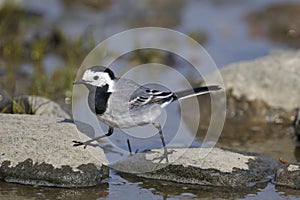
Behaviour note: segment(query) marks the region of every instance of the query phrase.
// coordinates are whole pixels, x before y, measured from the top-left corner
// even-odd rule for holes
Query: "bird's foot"
[[[163,155],[160,156],[152,159],[152,161],[156,160],[160,160],[157,162],[160,163],[165,159],[166,160],[166,164],[168,164],[169,163],[168,154],[171,154],[175,151],[173,150],[169,151],[165,150],[164,151]]]
[[[82,146],[82,144],[85,150],[87,146],[91,146],[95,147],[99,145],[95,144],[93,144],[91,143],[95,140],[91,141],[87,141],[83,142],[81,141],[77,141],[73,140],[72,143],[73,141],[73,147]]]
[[[89,143],[78,141],[73,140],[72,142],[74,143],[73,146],[75,147],[79,146],[84,145],[84,149],[86,149],[86,148]]]

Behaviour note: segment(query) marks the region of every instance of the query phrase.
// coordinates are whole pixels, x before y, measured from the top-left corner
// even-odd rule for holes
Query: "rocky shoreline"
[[[98,185],[103,178],[107,178],[109,174],[109,168],[123,172],[130,172],[140,177],[184,183],[205,185],[233,187],[247,187],[255,185],[257,183],[268,181],[278,167],[283,165],[278,160],[259,154],[243,152],[239,152],[217,148],[172,148],[168,150],[172,152],[169,156],[170,162],[168,166],[165,162],[159,163],[152,158],[159,157],[164,150],[158,149],[136,154],[110,165],[106,159],[104,152],[100,147],[78,148],[72,147],[72,139],[78,139],[78,135],[75,124],[66,119],[33,115],[5,114],[0,114],[0,124],[3,128],[0,132],[1,143],[0,170],[0,179],[10,182],[14,182],[26,184],[47,186],[64,187],[84,187]],[[200,160],[199,154],[203,150],[208,155]]]
[[[169,155],[170,161],[169,165],[163,162],[157,163],[151,156],[161,154],[162,149],[154,149],[150,151],[136,154],[111,165],[107,161],[103,150],[97,146],[85,149],[72,147],[72,140],[79,140],[79,136],[75,125],[68,114],[55,103],[40,97],[22,97],[34,113],[29,114],[0,114],[0,180],[25,184],[61,187],[84,187],[96,185],[109,176],[109,167],[115,170],[122,169],[140,177],[184,183],[228,187],[251,187],[261,182],[271,181],[277,185],[300,189],[300,163],[288,163],[258,153],[244,152],[220,148],[213,148],[205,159],[197,159],[199,151],[206,151],[206,148],[176,148],[170,149],[173,153]],[[233,64],[220,70],[228,96],[227,100],[230,116],[233,117],[239,113],[242,108],[246,114],[251,111],[251,107],[244,107],[231,99],[244,99],[250,105],[262,101],[257,108],[257,112],[251,114],[255,116],[262,116],[262,119],[270,120],[275,123],[291,123],[297,107],[299,107],[300,92],[300,51],[293,51],[289,52],[278,52],[254,61]],[[8,101],[0,101],[1,110],[5,107],[12,109]],[[142,171],[147,168],[153,169],[154,165],[159,168],[154,171]],[[181,151],[182,155],[175,159],[172,158]],[[209,78],[213,80],[213,75]]]

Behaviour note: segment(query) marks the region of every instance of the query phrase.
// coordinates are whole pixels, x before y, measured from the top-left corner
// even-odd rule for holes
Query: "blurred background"
[[[264,56],[277,49],[283,50],[300,48],[300,0],[166,0],[162,1],[158,0],[38,0],[0,0],[0,112],[23,112],[9,109],[3,105],[6,101],[22,95],[34,95],[46,97],[60,104],[67,112],[71,113],[72,83],[75,79],[76,73],[88,53],[100,42],[116,33],[130,29],[147,26],[156,26],[174,29],[188,35],[203,45],[219,68],[223,67],[231,63],[246,60],[251,60]],[[292,161],[296,161],[293,154],[295,147],[292,139],[286,137],[286,129],[268,124],[253,125],[248,123],[248,118],[238,121],[227,123],[220,139],[221,146],[243,150],[254,150],[278,157],[283,155]],[[206,194],[196,188],[187,190],[180,186],[167,188],[168,186],[148,180],[124,179],[112,173],[112,179],[102,185],[103,189],[96,188],[81,191],[50,189],[32,189],[32,187],[20,186],[18,192],[35,196],[39,193],[54,197],[63,196],[62,193],[70,193],[71,199],[75,196],[84,196],[91,195],[91,200],[112,193],[122,196],[125,191],[134,194],[144,194],[145,198],[152,199],[153,195],[160,198],[172,194],[176,199],[181,198],[183,193],[188,192],[204,197],[215,194],[216,190],[207,190]],[[120,58],[126,60],[126,65],[132,66],[152,62],[156,62],[173,66],[180,70],[184,65],[181,61],[164,52],[144,50],[132,52]],[[254,189],[253,193],[271,194],[278,193],[271,184],[260,190]],[[16,186],[0,183],[0,190],[11,191],[16,190]],[[250,102],[236,102],[236,107],[249,108]],[[244,198],[248,192],[237,196]],[[262,105],[251,111],[261,110]],[[271,137],[266,133],[273,133]],[[126,185],[127,181],[133,184]],[[234,98],[228,101],[236,101]]]
[[[47,97],[59,103],[66,109],[70,109],[72,85],[77,70],[88,52],[104,39],[116,33],[133,28],[147,26],[156,26],[169,28],[177,30],[190,36],[203,45],[218,66],[222,67],[232,62],[257,58],[267,54],[274,49],[300,48],[300,2],[296,0],[253,0],[249,1],[233,0],[167,0],[163,1],[155,0],[146,0],[138,1],[128,0],[124,1],[108,0],[85,0],[81,1],[73,0],[0,0],[0,87],[2,96],[12,98],[24,94],[29,94]],[[157,58],[157,53],[135,51],[130,57],[129,61],[135,64],[147,62]]]

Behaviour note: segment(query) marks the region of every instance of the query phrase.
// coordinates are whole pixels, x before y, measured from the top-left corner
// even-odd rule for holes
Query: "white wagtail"
[[[108,132],[104,135],[92,139],[84,142],[74,141],[74,146],[84,145],[84,148],[92,142],[111,135],[113,134],[114,128],[129,128],[149,124],[153,124],[156,129],[157,127],[164,149],[164,157],[168,163],[167,151],[165,141],[163,135],[161,125],[155,121],[162,112],[165,107],[174,101],[208,93],[217,90],[221,89],[220,87],[215,85],[202,87],[175,92],[164,92],[142,86],[131,80],[122,78],[117,78],[109,68],[101,66],[94,66],[87,69],[80,80],[75,81],[73,84],[83,84],[89,89],[88,98],[88,103],[89,107],[99,120],[109,126]]]

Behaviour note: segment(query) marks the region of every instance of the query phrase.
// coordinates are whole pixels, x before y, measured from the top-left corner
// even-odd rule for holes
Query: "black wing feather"
[[[129,102],[130,106],[131,109],[143,106],[145,105],[154,104],[154,103],[162,105],[165,103],[169,102],[169,103],[173,101],[175,97],[175,95],[171,92],[163,92],[156,90],[148,89],[150,88],[141,87],[133,93],[132,97],[131,97]]]

